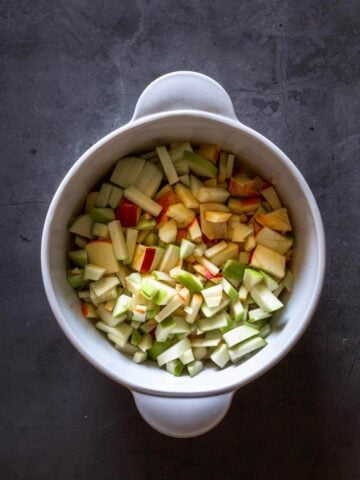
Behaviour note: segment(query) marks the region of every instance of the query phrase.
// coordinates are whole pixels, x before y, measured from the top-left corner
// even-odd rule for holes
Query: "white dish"
[[[300,338],[309,324],[322,290],[325,267],[325,241],[322,220],[313,194],[299,171],[284,153],[265,137],[239,122],[235,114],[230,98],[222,87],[209,77],[193,72],[175,72],[159,78],[147,87],[138,100],[133,117],[129,123],[104,137],[82,155],[69,171],[60,185],[50,205],[43,231],[41,254],[43,279],[48,300],[60,327],[78,351],[97,368],[112,379],[131,390],[140,413],[151,426],[164,434],[177,437],[189,437],[202,434],[214,427],[226,414],[235,391],[266,372],[286,355]],[[196,143],[214,143],[246,159],[247,164],[266,179],[271,178],[284,203],[288,207],[295,233],[295,244],[292,268],[295,280],[294,289],[285,306],[274,318],[273,323],[279,328],[273,328],[266,347],[244,362],[219,370],[209,367],[195,377],[174,377],[155,366],[144,364],[139,365],[118,351],[82,316],[78,298],[66,280],[66,253],[69,248],[68,221],[79,211],[87,193],[111,168],[117,159],[130,152],[152,145],[187,140]]]

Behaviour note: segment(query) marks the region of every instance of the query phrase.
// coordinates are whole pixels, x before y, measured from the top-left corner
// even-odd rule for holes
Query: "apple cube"
[[[212,223],[220,223],[227,222],[230,218],[232,214],[231,213],[219,212],[209,211],[205,211],[205,220]]]
[[[271,229],[283,232],[291,231],[292,229],[288,215],[287,208],[280,208],[282,209],[275,210],[269,213],[257,215],[255,220],[263,226]]]
[[[184,151],[183,159],[187,161],[191,171],[196,175],[203,177],[217,177],[217,168],[208,160],[198,155],[188,151]]]
[[[138,244],[135,250],[131,267],[135,270],[139,272],[149,272],[156,269],[158,266],[164,253],[164,249],[160,247],[149,247],[144,245]]]
[[[113,246],[111,241],[107,240],[96,240],[88,243],[85,247],[88,257],[89,263],[105,268],[105,273],[108,274],[115,273],[119,271],[119,264],[115,257]]]
[[[116,211],[116,217],[121,223],[122,227],[133,227],[137,225],[139,220],[141,211],[140,207],[131,201],[125,198],[122,198],[119,203],[118,207]]]
[[[210,240],[218,239],[222,239],[226,238],[227,234],[227,222],[213,223],[206,220],[205,215],[207,211],[222,212],[228,213],[228,208],[224,205],[220,203],[204,203],[200,205],[200,211],[201,229],[203,234]]]
[[[257,234],[255,238],[256,243],[264,246],[282,255],[286,254],[288,250],[292,247],[293,241],[292,239],[281,234],[267,227],[263,227]]]
[[[195,212],[186,207],[183,203],[179,203],[168,206],[166,213],[169,217],[174,218],[179,228],[184,228],[188,226],[194,220],[195,216]]]
[[[259,194],[255,189],[256,184],[256,180],[251,179],[244,175],[236,177],[231,177],[229,184],[229,190],[232,196],[251,197]]]
[[[257,245],[253,253],[251,258],[250,265],[264,270],[275,277],[280,279],[284,277],[285,273],[286,257],[281,255],[274,251],[267,248],[262,245]]]
[[[257,197],[250,197],[246,199],[242,200],[231,198],[228,203],[228,206],[231,211],[232,212],[239,215],[252,212],[258,209],[261,203],[260,196],[255,196]]]
[[[159,237],[163,242],[168,243],[174,243],[177,237],[177,228],[175,220],[172,219],[166,223],[160,225],[159,232],[158,230]]]
[[[156,198],[156,202],[162,206],[162,210],[160,214],[157,218],[157,223],[160,224],[168,222],[169,217],[167,214],[167,210],[170,205],[178,204],[180,201],[179,197],[173,192],[170,186],[166,186],[169,188],[164,187],[155,198]]]
[[[196,149],[195,152],[196,154],[211,161],[214,165],[218,162],[220,154],[220,146],[216,145],[203,145]]]
[[[188,230],[192,241],[197,242],[201,240],[202,238],[202,232],[199,225],[198,220],[195,218],[192,223],[188,226]]]
[[[175,191],[181,202],[188,208],[192,209],[196,209],[199,207],[199,203],[197,199],[194,196],[189,188],[184,185],[180,183],[178,183],[175,187]]]

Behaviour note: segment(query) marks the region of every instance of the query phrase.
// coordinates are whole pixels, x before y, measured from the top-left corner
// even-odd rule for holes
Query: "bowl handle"
[[[234,392],[227,393],[214,396],[198,397],[164,397],[146,394],[132,391],[137,408],[145,421],[153,428],[161,433],[172,437],[181,438],[185,438],[194,437],[205,433],[213,428],[223,419],[230,407]]]
[[[235,114],[233,105],[229,96],[222,86],[210,77],[196,72],[188,71],[178,71],[161,76],[147,86],[139,98],[137,102],[132,120],[137,120],[143,117],[164,112],[183,110],[199,111],[216,114],[226,117],[233,120],[238,120]]]

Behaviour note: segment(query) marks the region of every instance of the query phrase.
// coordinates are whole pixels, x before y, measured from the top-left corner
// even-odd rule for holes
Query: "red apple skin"
[[[139,220],[141,210],[140,207],[135,204],[126,198],[122,198],[119,203],[118,207],[116,211],[116,217],[121,223],[122,227],[132,227],[136,226]]]
[[[175,193],[171,190],[170,190],[161,195],[158,199],[157,197],[156,202],[160,204],[163,208],[163,210],[162,210],[157,218],[157,224],[161,224],[165,223],[169,220],[169,216],[166,214],[167,208],[171,205],[179,203],[181,203],[179,199]]]
[[[260,200],[260,196],[255,196],[247,198],[242,201],[243,205],[246,206],[256,204],[260,205],[261,201]]]
[[[81,306],[83,317],[84,315],[85,319],[88,313],[88,309],[86,303],[82,303]]]
[[[241,184],[238,182],[236,177],[231,177],[230,179],[229,186],[229,190],[231,195],[233,196],[250,197],[259,195],[257,191],[255,189],[255,180],[248,179],[248,180],[245,184]]]
[[[150,272],[153,262],[156,253],[156,249],[154,248],[146,248],[143,259],[140,269],[140,272],[143,273]]]
[[[182,239],[187,239],[188,237],[188,228],[180,228],[182,229],[177,229],[177,235],[176,242],[180,244]]]
[[[270,182],[264,181],[263,182],[261,186],[261,191],[266,189],[272,186],[273,186]]]

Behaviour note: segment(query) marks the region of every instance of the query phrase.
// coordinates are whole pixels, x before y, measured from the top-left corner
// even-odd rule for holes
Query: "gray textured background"
[[[359,262],[356,248],[359,244],[359,107],[360,7],[358,1],[305,0],[183,1],[1,0],[0,5],[0,178],[1,296],[0,309],[1,413],[0,478],[4,480],[123,479],[291,479],[360,479],[359,448]],[[295,350],[268,374],[238,392],[228,415],[218,428],[205,436],[183,441],[166,438],[150,429],[138,416],[129,392],[101,375],[80,357],[62,334],[52,316],[44,294],[40,275],[39,254],[41,231],[48,204],[64,174],[82,152],[103,135],[129,120],[140,91],[158,75],[178,69],[193,69],[211,75],[229,91],[240,120],[267,135],[284,150],[302,171],[314,192],[323,214],[328,240],[328,265],[326,286],[313,324]]]

